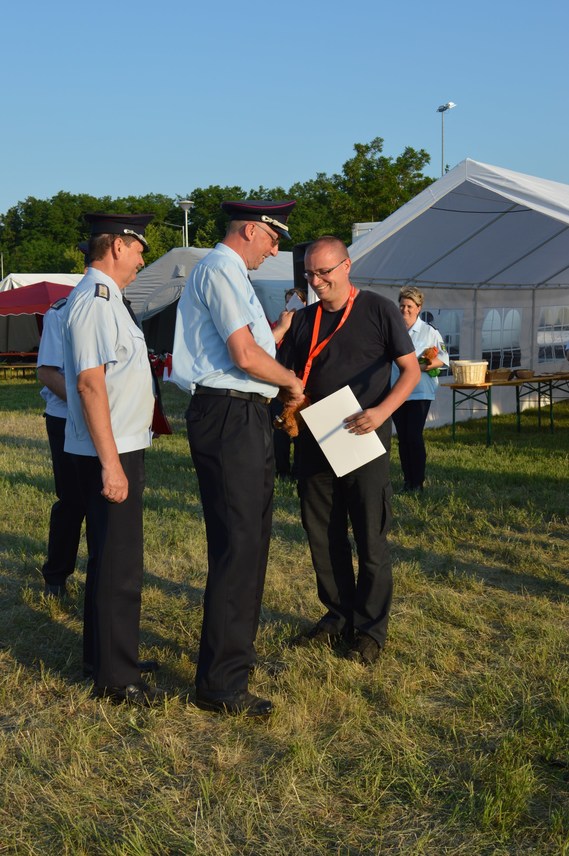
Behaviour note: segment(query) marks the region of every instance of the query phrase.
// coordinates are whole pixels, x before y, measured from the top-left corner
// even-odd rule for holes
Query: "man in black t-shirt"
[[[351,643],[350,658],[368,665],[376,661],[385,642],[392,595],[392,573],[387,538],[391,518],[389,464],[389,452],[342,477],[337,478],[308,428],[304,428],[299,435],[299,492],[303,525],[308,537],[317,582],[318,594],[327,611],[315,626],[294,641],[304,646],[315,642],[331,643],[343,639]],[[396,304],[376,294],[354,288],[349,278],[351,264],[345,244],[334,237],[322,237],[308,247],[305,257],[306,277],[320,300],[295,315],[277,358],[304,379],[306,396],[314,403],[348,384],[363,409],[346,420],[346,429],[360,436],[376,430],[386,449],[390,450],[391,414],[402,404],[421,378],[413,346]],[[351,525],[358,552],[358,573],[355,577],[348,531],[348,519]],[[396,362],[401,374],[392,390],[390,386],[391,363]],[[304,371],[311,353],[313,362],[307,377]],[[313,342],[315,325],[319,333]]]

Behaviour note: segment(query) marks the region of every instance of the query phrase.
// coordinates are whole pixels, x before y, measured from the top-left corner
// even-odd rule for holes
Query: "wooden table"
[[[37,370],[37,363],[0,363],[0,373],[2,373],[4,378],[9,377],[35,377]]]
[[[457,383],[441,384],[450,388],[453,394],[452,409],[452,440],[456,438],[456,412],[466,402],[475,401],[481,405],[480,409],[486,409],[486,445],[490,446],[492,442],[492,387],[514,387],[516,395],[516,414],[517,430],[521,432],[521,400],[537,392],[538,418],[538,425],[541,429],[541,415],[542,401],[547,403],[549,412],[549,424],[550,432],[554,431],[554,422],[553,405],[555,400],[554,392],[562,392],[569,395],[569,373],[560,373],[556,374],[533,376],[532,378],[490,382],[478,384],[461,384]]]

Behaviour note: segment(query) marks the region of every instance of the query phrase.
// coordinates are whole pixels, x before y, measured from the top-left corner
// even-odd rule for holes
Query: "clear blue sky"
[[[384,137],[384,155],[395,157],[408,145],[431,154],[430,176],[441,175],[441,118],[435,108],[450,100],[458,105],[445,116],[445,161],[452,167],[466,157],[569,184],[569,78],[567,48],[569,5],[566,0],[477,0],[476,4],[447,0],[388,2],[381,0],[334,3],[329,0],[250,0],[246,2],[179,0],[104,0],[92,5],[69,0],[4,3],[0,21],[3,69],[2,128],[0,135],[0,215],[30,195],[43,200],[61,191],[117,196],[153,193],[181,196],[211,184],[238,185],[246,190],[290,184],[339,171],[353,152],[353,143]]]

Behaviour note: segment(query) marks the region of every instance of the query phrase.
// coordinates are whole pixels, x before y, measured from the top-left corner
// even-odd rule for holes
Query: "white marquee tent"
[[[491,368],[503,366],[530,368],[541,374],[568,370],[562,347],[569,339],[569,186],[480,163],[467,159],[351,245],[352,281],[360,287],[376,290],[397,302],[400,287],[412,284],[424,292],[427,317],[444,334],[452,358],[488,360]],[[429,417],[429,424],[445,424],[451,420],[451,392],[441,388]],[[509,412],[515,408],[514,390],[495,388],[493,398],[495,412]],[[466,410],[460,418],[469,418]]]

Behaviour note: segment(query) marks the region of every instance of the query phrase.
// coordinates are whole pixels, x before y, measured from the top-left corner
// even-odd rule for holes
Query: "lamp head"
[[[442,105],[441,105],[437,108],[437,112],[443,113],[450,109],[452,109],[457,106],[454,102],[450,101],[446,103]]]

